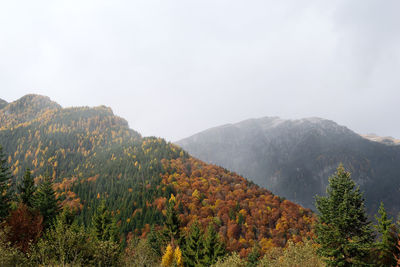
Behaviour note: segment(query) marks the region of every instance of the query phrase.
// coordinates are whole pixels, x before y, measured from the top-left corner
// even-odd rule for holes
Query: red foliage
[[[8,238],[11,243],[22,250],[23,252],[27,252],[30,244],[36,242],[40,236],[43,228],[42,224],[43,220],[42,216],[37,212],[31,211],[25,204],[20,204],[17,210],[12,211],[7,221],[7,225],[10,227],[10,231],[8,235]]]

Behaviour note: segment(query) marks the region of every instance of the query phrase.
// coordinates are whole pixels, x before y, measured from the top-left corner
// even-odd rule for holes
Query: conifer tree
[[[168,202],[166,212],[166,218],[165,223],[168,233],[168,234],[173,245],[174,246],[175,246],[175,242],[179,242],[180,240],[180,228],[179,230],[180,225],[180,221],[176,210],[175,207],[176,200],[173,194],[171,194],[171,197]]]
[[[56,198],[55,192],[53,188],[53,184],[51,180],[48,176],[45,176],[44,180],[39,186],[36,193],[34,199],[34,207],[38,209],[43,218],[44,227],[46,228],[51,225],[59,212],[60,208],[59,204]]]
[[[154,225],[153,225],[150,230],[149,234],[147,236],[147,241],[151,249],[157,256],[161,256],[161,246],[163,242],[163,241],[159,233],[154,229]]]
[[[205,259],[203,237],[204,237],[203,233],[200,228],[198,222],[194,222],[191,226],[188,234],[185,240],[185,246],[183,252],[184,261],[185,265],[191,267],[201,265]]]
[[[318,211],[318,222],[316,226],[317,241],[320,245],[318,252],[323,256],[328,266],[365,266],[367,258],[373,239],[372,229],[366,215],[363,196],[358,187],[356,188],[355,182],[351,178],[350,173],[346,171],[342,165],[339,165],[335,174],[329,178],[329,184],[327,188],[327,196],[324,197],[316,196],[316,207]]]
[[[218,233],[217,233],[213,224],[210,224],[207,229],[206,235],[204,241],[204,258],[203,263],[205,266],[209,266],[217,262],[217,259],[222,256],[225,255],[225,249],[224,245],[220,240]]]
[[[33,178],[31,175],[31,170],[27,169],[23,178],[22,183],[18,185],[18,190],[20,194],[20,201],[26,205],[27,207],[32,208],[34,205],[34,194],[36,190],[36,189]]]
[[[10,207],[11,195],[11,190],[9,184],[11,180],[11,172],[7,164],[7,161],[3,152],[2,146],[0,144],[0,222],[8,216]]]
[[[384,207],[383,203],[381,202],[378,212],[379,216],[375,216],[378,224],[374,226],[379,234],[378,239],[375,244],[375,247],[378,254],[376,260],[377,265],[382,266],[395,266],[397,262],[395,257],[399,252],[397,246],[397,231],[396,227],[391,218],[389,218]]]
[[[108,211],[104,200],[103,200],[99,206],[97,210],[92,219],[92,227],[94,235],[96,236],[98,240],[105,241],[114,241],[114,242],[118,240],[118,233],[115,221],[112,216],[110,212]]]
[[[260,247],[257,243],[252,249],[252,250],[249,254],[247,258],[247,266],[250,267],[256,267],[258,263],[259,259],[261,255],[260,251]]]

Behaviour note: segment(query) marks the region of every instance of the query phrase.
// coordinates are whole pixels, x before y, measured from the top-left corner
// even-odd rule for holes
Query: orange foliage
[[[163,183],[173,185],[177,193],[176,200],[183,205],[183,212],[180,216],[184,228],[197,219],[205,228],[211,221],[215,221],[218,227],[218,231],[227,244],[227,250],[232,251],[240,251],[241,255],[246,256],[256,242],[260,243],[263,252],[274,246],[284,246],[288,240],[299,241],[304,237],[312,235],[312,228],[315,218],[311,211],[287,200],[282,200],[267,190],[250,183],[242,177],[217,166],[206,164],[199,160],[192,158],[185,159],[180,158],[173,160],[163,160],[164,169],[168,171],[162,178]],[[159,198],[153,203],[159,210],[165,207]]]
[[[7,224],[10,228],[10,233],[8,234],[8,238],[11,243],[22,250],[23,252],[27,252],[29,248],[30,243],[35,243],[40,236],[43,228],[42,224],[43,220],[42,216],[36,212],[30,211],[26,205],[20,204],[17,210],[12,211],[7,221]]]

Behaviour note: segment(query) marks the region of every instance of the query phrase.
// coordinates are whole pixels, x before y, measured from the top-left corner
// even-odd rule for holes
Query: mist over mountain
[[[219,165],[239,173],[258,184],[270,190],[274,193],[285,197],[309,208],[314,208],[314,195],[324,195],[328,180],[337,167],[341,162],[351,172],[354,179],[365,193],[367,207],[370,213],[374,213],[381,200],[392,214],[399,212],[400,202],[398,195],[400,184],[400,147],[394,142],[388,144],[379,140],[373,141],[363,137],[347,128],[332,121],[319,118],[311,118],[296,120],[284,120],[277,117],[266,117],[259,119],[252,119],[233,124],[229,124],[209,129],[179,141],[176,143],[193,155],[207,162]]]

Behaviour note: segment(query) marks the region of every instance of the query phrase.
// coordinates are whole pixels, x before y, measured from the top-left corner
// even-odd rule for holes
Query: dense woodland
[[[180,148],[161,139],[152,137],[144,138],[129,128],[126,121],[114,115],[109,108],[62,108],[44,96],[28,95],[12,103],[2,105],[0,109],[0,194],[0,266],[70,265],[75,266],[211,266],[299,266],[351,266],[360,265],[389,266],[397,263],[398,225],[389,218],[382,205],[375,230],[365,215],[364,201],[349,174],[341,166],[332,178],[327,196],[317,198],[318,214],[280,197],[223,168],[205,163],[192,157]],[[336,195],[338,191],[346,192],[345,197]]]

